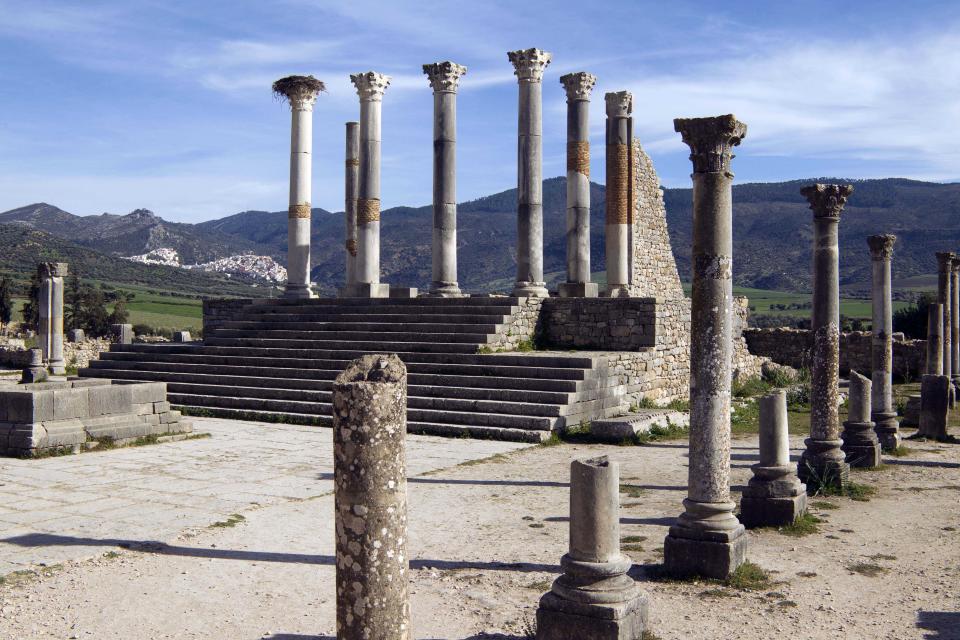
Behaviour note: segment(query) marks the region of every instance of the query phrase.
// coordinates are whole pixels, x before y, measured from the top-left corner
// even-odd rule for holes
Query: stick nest
[[[272,88],[275,95],[279,98],[288,98],[288,96],[303,92],[307,92],[316,93],[325,92],[325,86],[323,82],[311,75],[305,76],[293,75],[279,79],[273,83]]]

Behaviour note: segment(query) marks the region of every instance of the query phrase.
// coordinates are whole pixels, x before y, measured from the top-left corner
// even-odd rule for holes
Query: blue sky
[[[598,76],[591,117],[594,180],[603,181],[603,92],[626,89],[634,92],[635,132],[653,158],[665,186],[689,185],[688,151],[672,128],[672,117],[735,113],[750,129],[734,163],[738,183],[822,176],[867,177],[899,176],[939,181],[960,180],[960,2],[744,2],[536,2],[450,2],[194,1],[45,2],[0,0],[0,211],[43,200],[77,214],[122,213],[144,206],[171,220],[195,222],[253,209],[281,210],[286,208],[289,132],[289,108],[271,98],[270,82],[290,73],[310,73],[328,83],[314,114],[314,206],[342,210],[344,122],[358,118],[358,100],[347,75],[373,69],[394,76],[383,102],[383,206],[428,204],[431,198],[432,98],[421,64],[449,59],[468,66],[458,99],[458,199],[462,201],[510,188],[516,183],[516,83],[505,51],[536,46],[554,54],[544,80],[544,176],[564,173],[565,99],[558,78],[565,72],[585,70]]]

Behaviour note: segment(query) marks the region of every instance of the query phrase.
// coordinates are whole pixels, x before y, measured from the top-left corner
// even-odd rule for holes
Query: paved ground
[[[211,438],[37,460],[0,459],[0,576],[38,564],[52,564],[103,553],[103,541],[170,541],[186,530],[228,520],[231,514],[288,501],[313,498],[332,492],[333,453],[331,429],[202,418],[193,418],[196,432],[210,432]],[[520,448],[512,443],[412,436],[408,440],[408,464],[410,476]],[[31,542],[52,535],[62,538],[63,544],[30,546]]]

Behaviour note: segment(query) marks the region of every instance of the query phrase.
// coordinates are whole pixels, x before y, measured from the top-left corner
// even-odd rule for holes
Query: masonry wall
[[[209,335],[211,331],[218,328],[225,322],[234,319],[242,308],[253,303],[254,299],[227,299],[213,298],[211,299],[203,299],[203,305],[202,309],[203,317],[203,335]]]
[[[634,351],[654,345],[655,340],[657,300],[653,298],[551,298],[544,301],[541,314],[543,329],[542,342],[547,348],[612,350],[617,351]]]

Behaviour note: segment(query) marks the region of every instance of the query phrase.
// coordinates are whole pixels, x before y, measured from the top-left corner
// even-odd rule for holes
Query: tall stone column
[[[318,94],[324,90],[324,83],[311,76],[288,76],[273,83],[272,88],[275,94],[286,99],[290,106],[292,115],[289,204],[288,213],[288,277],[283,297],[289,298],[314,298],[310,288],[311,208],[312,137],[312,113]]]
[[[545,68],[551,62],[551,54],[534,48],[508,52],[508,58],[514,66],[519,85],[518,136],[518,196],[517,275],[513,295],[523,297],[544,297],[548,295],[543,274],[542,152],[542,79]]]
[[[669,574],[681,576],[694,575],[723,579],[731,575],[745,560],[747,540],[744,527],[733,514],[735,505],[730,498],[730,424],[732,329],[732,173],[730,169],[732,150],[746,136],[747,126],[731,115],[710,118],[674,119],[675,129],[690,148],[693,167],[693,221],[690,377],[690,414],[688,495],[684,502],[685,511],[670,529],[664,545],[664,565]]]
[[[432,272],[430,295],[437,297],[460,297],[462,293],[458,285],[457,262],[456,150],[456,99],[459,80],[467,71],[467,67],[448,61],[423,65],[423,71],[427,75],[434,94],[434,113],[433,134],[434,138]]]
[[[896,236],[888,234],[868,236],[867,241],[871,253],[872,267],[872,390],[871,416],[882,447],[888,450],[896,449],[900,443],[899,425],[896,411],[893,406],[892,379],[892,332],[892,303],[891,260]]]
[[[606,269],[607,282],[605,295],[611,297],[629,297],[630,271],[630,247],[632,202],[630,198],[631,186],[630,182],[631,168],[630,154],[631,146],[630,116],[633,105],[632,93],[625,91],[606,93],[606,201],[605,205],[606,219],[605,229]]]
[[[345,158],[345,257],[346,261],[345,280],[345,288],[356,284],[356,268],[358,250],[357,241],[357,202],[359,194],[359,167],[360,161],[359,122],[346,122]]]
[[[952,252],[936,252],[938,263],[938,303],[942,305],[942,327],[941,331],[942,343],[942,364],[943,370],[942,375],[950,376],[952,372],[952,299],[951,289],[953,264],[956,254]]]
[[[337,638],[341,640],[395,639],[404,640],[410,637],[408,582],[406,469],[405,456],[407,381],[405,366],[396,355],[368,355],[355,360],[336,378],[333,389],[333,416],[336,560],[336,600]]]
[[[565,74],[559,79],[567,95],[567,159],[566,182],[566,249],[567,281],[559,285],[559,296],[564,297],[597,297],[598,285],[591,282],[590,231],[590,178],[589,108],[591,93],[597,77],[585,72]]]
[[[850,471],[841,447],[838,405],[839,385],[839,266],[838,229],[841,212],[853,188],[849,185],[814,184],[801,189],[801,193],[807,199],[814,214],[812,329],[814,337],[811,373],[811,431],[798,466],[798,476],[810,487],[818,488],[823,485],[842,487],[846,482]]]
[[[64,296],[64,279],[67,275],[68,263],[56,262],[48,262],[39,264],[40,285],[39,300],[39,326],[38,337],[43,356],[43,364],[52,375],[66,375],[66,365],[64,357],[63,340]]]
[[[391,80],[389,76],[371,71],[349,76],[357,90],[360,101],[360,123],[359,127],[360,151],[359,181],[357,207],[357,233],[356,282],[346,289],[346,296],[374,298],[389,297],[389,285],[380,283],[380,176],[381,154],[381,111],[383,95]]]
[[[955,388],[960,380],[960,256],[955,256],[952,261],[951,278],[951,346],[952,350],[951,359],[951,378],[954,382]]]
[[[926,362],[925,373],[928,375],[943,375],[943,341],[942,337],[943,317],[943,306],[939,303],[931,303],[928,308],[928,328],[926,346]]]

